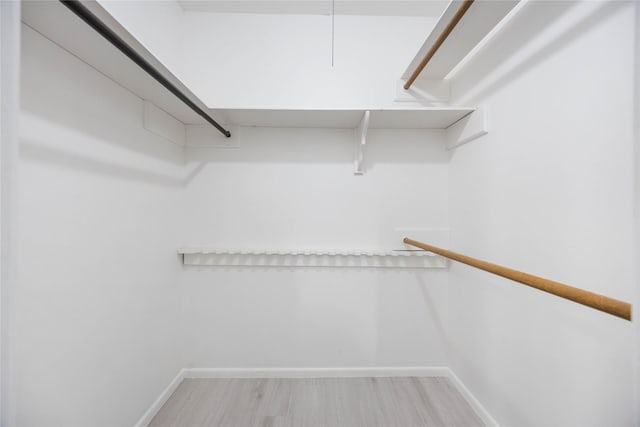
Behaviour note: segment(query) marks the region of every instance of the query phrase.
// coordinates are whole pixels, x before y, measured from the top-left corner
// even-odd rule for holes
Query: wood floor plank
[[[252,427],[390,427],[430,426],[479,427],[484,424],[448,379],[440,377],[390,377],[386,378],[324,378],[290,379],[269,378],[257,379],[185,379],[152,420],[149,427],[202,427],[207,426]]]

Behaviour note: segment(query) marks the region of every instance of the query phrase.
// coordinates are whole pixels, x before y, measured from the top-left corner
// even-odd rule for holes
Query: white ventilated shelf
[[[207,266],[242,266],[265,267],[343,267],[404,268],[447,268],[447,261],[442,257],[429,252],[418,250],[393,250],[389,251],[373,250],[266,250],[240,249],[222,249],[207,247],[184,247],[177,250],[182,255],[184,265]]]

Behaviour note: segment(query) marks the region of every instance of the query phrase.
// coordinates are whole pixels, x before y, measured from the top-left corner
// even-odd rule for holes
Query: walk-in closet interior
[[[0,403],[2,427],[284,426],[365,427],[419,426],[620,427],[640,424],[640,342],[638,325],[640,237],[640,7],[639,1],[441,0],[377,1],[330,0],[260,1],[232,0],[0,0],[1,90]]]

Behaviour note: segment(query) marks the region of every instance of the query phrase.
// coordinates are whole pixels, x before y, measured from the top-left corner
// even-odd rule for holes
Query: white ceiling
[[[192,11],[222,13],[277,14],[307,14],[328,15],[332,13],[332,0],[287,0],[283,1],[265,0],[178,0],[178,2],[185,11]],[[448,0],[388,0],[384,1],[378,0],[335,0],[335,14],[342,15],[406,16],[426,16],[439,17],[449,2]]]

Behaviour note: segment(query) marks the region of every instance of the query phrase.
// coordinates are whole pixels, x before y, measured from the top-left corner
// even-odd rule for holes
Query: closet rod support
[[[190,108],[227,137],[231,137],[231,133],[214,120],[212,117],[199,107],[145,59],[95,15],[78,0],[58,0],[65,6],[80,18],[125,55]]]

